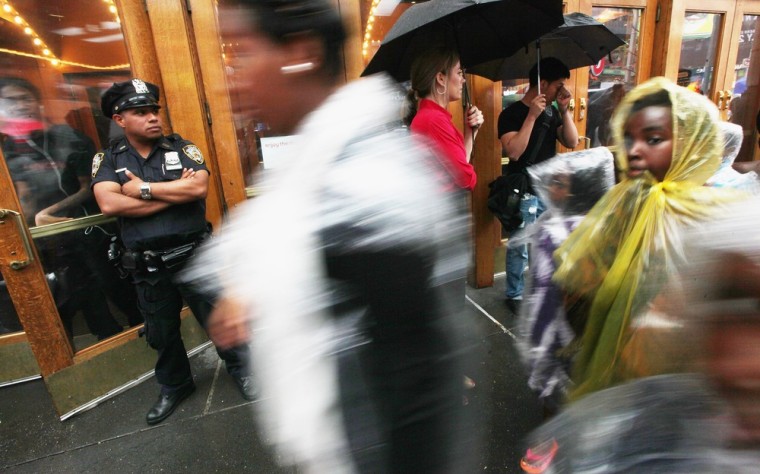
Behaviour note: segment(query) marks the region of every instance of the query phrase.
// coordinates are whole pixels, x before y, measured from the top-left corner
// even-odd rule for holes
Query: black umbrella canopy
[[[463,68],[512,54],[532,42],[537,38],[562,24],[562,0],[431,0],[411,7],[401,15],[384,39],[380,47],[362,74],[363,76],[386,71],[399,81],[408,80],[412,61],[427,48],[438,46],[449,46],[458,50]]]
[[[593,65],[619,47],[627,44],[603,24],[597,21],[593,17],[580,13],[571,13],[564,16],[564,24],[556,29],[542,36],[540,40],[540,57],[553,57],[560,60],[571,69]],[[530,69],[537,61],[536,41],[510,56],[468,67],[468,72],[496,81],[523,78],[527,77]]]

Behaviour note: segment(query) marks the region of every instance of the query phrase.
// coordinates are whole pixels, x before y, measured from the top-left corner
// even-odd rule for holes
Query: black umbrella
[[[564,16],[565,21],[563,25],[542,36],[535,42],[507,57],[468,67],[467,72],[474,74],[496,81],[523,78],[527,77],[528,72],[540,57],[554,57],[560,60],[571,69],[593,65],[605,56],[609,55],[613,50],[626,43],[604,25],[590,16],[580,13],[571,13]]]
[[[427,48],[436,45],[450,46],[459,52],[461,65],[465,68],[514,53],[532,42],[541,35],[562,24],[562,0],[431,0],[411,7],[400,16],[384,39],[376,53],[363,72],[362,76],[386,71],[399,81],[409,80],[412,61]]]

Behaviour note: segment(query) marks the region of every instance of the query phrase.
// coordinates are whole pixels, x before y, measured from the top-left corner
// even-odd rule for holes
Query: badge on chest
[[[182,165],[179,156],[177,152],[172,151],[164,153],[164,160],[165,170],[169,171],[174,170],[182,170]]]

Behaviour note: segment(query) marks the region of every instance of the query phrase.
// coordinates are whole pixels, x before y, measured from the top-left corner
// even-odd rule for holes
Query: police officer
[[[110,147],[94,156],[92,166],[92,183],[94,194],[104,215],[119,216],[121,236],[125,249],[122,256],[122,263],[132,274],[137,289],[139,305],[145,319],[146,340],[159,353],[154,373],[161,387],[160,397],[147,414],[147,424],[156,424],[168,417],[180,402],[196,389],[180,331],[180,313],[184,300],[203,327],[213,307],[216,298],[190,285],[176,281],[173,277],[184,265],[195,247],[208,236],[208,224],[205,218],[205,200],[208,188],[209,174],[200,151],[195,145],[177,135],[163,136],[158,102],[159,90],[156,85],[137,79],[113,84],[101,98],[102,111],[124,130],[124,137],[113,142]],[[223,351],[217,350],[245,399],[255,399],[255,392],[248,368],[248,349],[245,345]]]

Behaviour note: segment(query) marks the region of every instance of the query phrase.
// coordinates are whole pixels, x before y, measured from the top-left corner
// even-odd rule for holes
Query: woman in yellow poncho
[[[723,203],[733,199],[734,195],[722,190],[704,187],[704,183],[719,167],[722,153],[717,110],[709,100],[663,78],[653,78],[631,91],[619,106],[612,123],[619,167],[627,176],[603,197],[555,254],[558,266],[554,279],[569,295],[590,303],[580,349],[574,361],[573,380],[576,385],[569,397],[573,399],[652,371],[658,356],[665,357],[666,352],[648,353],[645,357],[624,361],[621,356],[631,337],[631,325],[637,316],[645,311],[681,258],[683,228],[708,219]],[[635,367],[636,362],[646,366]]]

